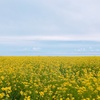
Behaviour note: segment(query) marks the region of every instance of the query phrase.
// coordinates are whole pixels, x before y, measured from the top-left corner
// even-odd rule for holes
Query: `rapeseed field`
[[[100,57],[30,57],[25,56],[23,57],[0,57],[0,100],[100,100]]]

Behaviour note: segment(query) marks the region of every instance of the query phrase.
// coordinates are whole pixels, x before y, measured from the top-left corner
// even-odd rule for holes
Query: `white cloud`
[[[37,47],[33,47],[32,50],[35,51],[40,51],[41,48]]]
[[[48,35],[47,36],[45,35],[46,36],[42,35],[35,36],[37,35],[33,36],[1,36],[0,39],[0,43],[15,42],[21,42],[22,41],[23,42],[28,41],[26,42],[31,41],[80,41],[78,40],[82,41],[80,40],[85,41],[85,40],[88,41],[100,41],[100,34],[89,34],[85,35],[87,34],[81,35],[82,34],[78,35]]]
[[[85,52],[86,50],[86,48],[80,48],[75,51],[81,52]]]
[[[28,52],[35,51],[40,51],[42,49],[38,47],[32,47],[34,48],[29,47],[29,49],[27,46],[26,48],[21,48],[16,50],[19,51],[24,51]]]

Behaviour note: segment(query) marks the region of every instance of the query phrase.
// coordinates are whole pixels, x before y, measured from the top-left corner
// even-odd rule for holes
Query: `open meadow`
[[[39,56],[33,57],[29,56],[31,57],[23,56],[25,57],[0,57],[0,100],[100,100],[100,57],[37,57]]]

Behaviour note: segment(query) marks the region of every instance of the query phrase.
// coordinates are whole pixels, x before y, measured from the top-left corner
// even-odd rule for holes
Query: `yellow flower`
[[[71,100],[68,98],[66,98],[66,100]]]
[[[54,94],[52,98],[53,98],[54,100],[55,96]]]
[[[31,100],[30,97],[30,96],[26,97],[25,96],[24,100]]]
[[[63,100],[63,98],[60,98],[60,100]]]
[[[30,100],[30,96],[29,97],[28,95],[27,100]]]
[[[98,94],[97,99],[98,100],[100,100],[100,96]]]
[[[44,92],[47,92],[48,89],[46,88],[44,88]]]
[[[10,97],[9,94],[5,94],[7,95],[5,96],[9,98]]]
[[[100,86],[99,87],[98,85],[97,90],[100,91]]]
[[[6,92],[7,93],[11,93],[12,92],[11,87],[2,87],[1,90]]]
[[[44,96],[44,92],[40,91],[42,92],[39,92],[40,96],[44,97],[42,96]]]
[[[86,98],[86,100],[90,100],[90,98]]]
[[[4,80],[4,76],[1,76],[1,79]]]
[[[23,95],[24,94],[23,91],[20,91],[20,94]]]
[[[4,93],[0,93],[0,99],[1,99],[6,95]]]

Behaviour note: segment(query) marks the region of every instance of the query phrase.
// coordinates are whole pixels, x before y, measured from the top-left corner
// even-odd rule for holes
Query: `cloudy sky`
[[[100,4],[100,0],[0,0],[0,55],[35,55],[40,56],[44,55],[55,56],[65,56],[90,55],[100,55]]]

